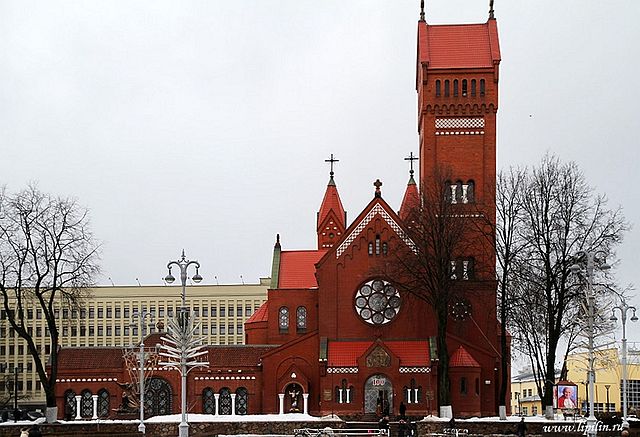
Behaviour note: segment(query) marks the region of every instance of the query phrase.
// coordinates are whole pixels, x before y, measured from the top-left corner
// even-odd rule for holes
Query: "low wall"
[[[309,422],[195,422],[190,424],[190,437],[211,437],[221,435],[249,434],[256,435],[294,435],[294,430],[300,428],[345,428],[345,422],[325,420]],[[74,422],[70,423],[43,424],[39,427],[43,436],[70,437],[88,436],[95,437],[140,437],[136,422],[118,423],[111,422],[85,423]],[[515,436],[517,421],[456,421],[456,428],[459,432],[458,437],[486,436],[505,437]],[[527,437],[541,437],[582,436],[584,432],[577,423],[560,421],[542,421],[538,422],[527,422]],[[424,422],[420,421],[415,423],[417,437],[430,436],[452,436],[456,434],[449,431],[450,425],[444,421]],[[178,423],[147,423],[146,434],[150,437],[174,437],[178,435]],[[19,437],[21,428],[27,425],[0,424],[0,437]],[[622,435],[619,430],[607,431],[599,428],[598,437],[616,437]],[[398,437],[398,424],[394,421],[390,425],[390,437]],[[640,437],[640,428],[631,427],[630,432],[631,437]]]

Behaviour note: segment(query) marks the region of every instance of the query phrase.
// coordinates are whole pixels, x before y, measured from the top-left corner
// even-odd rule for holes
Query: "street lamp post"
[[[178,317],[183,336],[187,335],[189,312],[186,303],[186,292],[187,270],[189,266],[194,265],[196,269],[195,275],[191,279],[196,283],[202,282],[202,276],[199,275],[200,264],[196,261],[189,261],[186,257],[183,249],[180,260],[175,261],[171,261],[167,264],[168,274],[164,279],[168,284],[172,284],[176,279],[171,273],[172,266],[177,266],[180,270],[180,276],[182,288],[181,299],[181,307]],[[189,426],[186,419],[186,390],[188,369],[184,355],[181,359],[181,365],[180,369],[182,382],[181,387],[181,422],[179,426],[179,437],[188,437],[189,430]]]
[[[610,403],[609,392],[611,385],[607,384],[605,385],[606,393],[606,406],[605,410],[608,414],[610,412],[610,408],[609,407]]]
[[[622,364],[622,370],[623,384],[622,388],[623,396],[623,428],[628,428],[629,424],[627,418],[627,350],[626,327],[627,314],[630,309],[634,313],[630,319],[630,320],[634,322],[638,320],[636,313],[636,309],[634,306],[630,306],[622,299],[620,306],[614,306],[610,320],[616,322],[617,322],[617,318],[615,314],[617,309],[620,312],[622,321],[622,356],[621,360]]]
[[[14,407],[13,411],[14,415],[14,422],[17,422],[19,413],[18,406],[18,376],[19,368],[16,366],[14,366],[13,371],[13,399]],[[0,370],[4,373],[9,369],[9,365],[6,363],[2,363],[0,366]]]
[[[590,437],[595,437],[597,434],[597,422],[594,412],[594,401],[595,397],[594,388],[595,379],[594,354],[595,296],[593,290],[593,278],[594,268],[597,267],[601,270],[607,270],[611,268],[606,263],[605,258],[606,254],[602,251],[592,252],[581,252],[577,254],[577,262],[570,267],[571,272],[575,274],[582,272],[586,278],[586,295],[588,314],[588,362],[589,360],[588,380],[589,388],[588,393],[589,415],[587,419],[587,426],[586,435]]]
[[[138,427],[138,431],[145,435],[146,429],[144,422],[144,411],[145,379],[145,367],[144,334],[145,320],[148,318],[151,323],[154,317],[152,313],[148,311],[143,310],[133,314],[132,319],[131,326],[135,327],[136,325],[135,319],[138,319],[141,339],[139,345],[140,349],[139,354],[139,390],[140,392],[139,401],[140,423]]]

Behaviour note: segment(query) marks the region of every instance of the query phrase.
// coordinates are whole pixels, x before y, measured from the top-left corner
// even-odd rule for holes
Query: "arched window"
[[[463,185],[462,181],[458,180],[456,183],[455,190],[455,200],[451,203],[462,203],[463,201]]]
[[[281,332],[285,332],[288,331],[289,325],[289,308],[284,306],[279,309],[279,328]]]
[[[457,97],[459,93],[458,88],[459,90],[459,82],[456,78],[453,82],[453,94],[456,98]]]
[[[76,403],[75,399],[76,393],[72,390],[66,390],[64,396],[65,401],[64,408],[64,416],[66,420],[73,420],[76,416]]]
[[[303,332],[306,331],[307,325],[307,312],[306,307],[302,306],[299,306],[296,311],[296,327],[297,331]]]
[[[145,385],[145,414],[150,417],[154,416],[171,414],[171,404],[172,392],[171,387],[167,381],[161,378],[156,377],[152,377],[147,385]]]
[[[109,413],[110,401],[110,396],[107,390],[103,388],[98,391],[98,398],[97,413],[98,417],[103,418],[108,417]]]
[[[468,90],[468,81],[465,79],[463,79],[462,82],[462,96],[465,97],[467,96]]]
[[[474,279],[475,275],[474,268],[474,258],[467,258],[462,261],[462,278],[463,280],[467,280]]]
[[[475,184],[473,180],[469,180],[467,183],[466,190],[466,197],[467,203],[474,203],[475,201]]]
[[[450,180],[445,181],[445,201],[449,203],[453,203],[453,193],[455,190],[455,186],[453,185],[452,184]]]
[[[214,394],[213,389],[208,387],[203,390],[203,414],[215,414],[215,398]]]
[[[236,390],[236,398],[235,402],[236,408],[236,415],[248,415],[248,391],[245,387],[241,387]]]
[[[440,80],[436,80],[436,96],[439,97],[441,96],[441,82]]]
[[[460,393],[464,395],[466,395],[468,392],[468,387],[467,378],[465,377],[461,377],[460,380]]]
[[[219,415],[232,415],[232,410],[231,393],[229,389],[225,387],[220,390],[219,395],[220,393],[219,400]]]
[[[383,243],[382,244],[382,252],[385,257],[388,253],[388,244],[389,243],[385,242]]]
[[[472,79],[471,82],[471,96],[476,96],[476,79]]]
[[[449,80],[445,80],[445,92],[444,90],[445,97],[449,97],[450,93],[450,82]]]
[[[480,82],[480,95],[483,96],[485,95],[485,90],[486,92],[485,85],[485,79],[481,79]]]
[[[92,393],[89,389],[84,389],[81,394],[81,400],[80,409],[82,417],[89,418],[93,416],[93,406]]]
[[[380,255],[381,251],[381,242],[380,235],[376,235],[375,240],[375,253],[376,255]]]
[[[335,398],[338,403],[353,403],[353,386],[349,386],[346,379],[342,379],[340,386],[335,387]]]
[[[370,242],[368,244],[368,255],[371,256],[373,255],[373,244],[374,243]]]

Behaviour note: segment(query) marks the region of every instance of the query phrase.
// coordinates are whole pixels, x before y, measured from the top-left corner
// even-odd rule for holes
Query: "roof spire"
[[[494,14],[494,0],[490,0],[489,3],[489,8],[490,6],[489,13],[489,19],[495,19]]]
[[[330,179],[328,185],[335,185],[334,179],[333,178],[334,174],[333,167],[335,162],[339,162],[339,160],[335,159],[333,153],[330,156],[330,157],[331,158],[324,161],[330,163]]]
[[[415,181],[413,175],[414,175],[413,162],[419,159],[417,158],[419,157],[414,156],[412,151],[409,156],[409,157],[404,158],[404,160],[410,161],[410,177],[409,184],[415,184]]]
[[[425,21],[425,15],[424,4],[424,0],[421,0],[420,5],[421,10],[420,15],[420,21]]]

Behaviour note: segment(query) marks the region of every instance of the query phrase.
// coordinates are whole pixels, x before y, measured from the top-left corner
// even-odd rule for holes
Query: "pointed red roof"
[[[418,63],[427,63],[429,69],[474,68],[490,68],[500,61],[500,53],[496,20],[490,19],[487,23],[477,24],[430,25],[422,21],[418,23]]]
[[[318,213],[317,226],[318,231],[331,211],[333,211],[339,224],[343,229],[346,227],[345,222],[345,211],[341,202],[339,194],[333,178],[331,178],[327,186],[323,200]]]
[[[405,192],[398,215],[399,215],[402,220],[405,221],[413,209],[419,207],[420,203],[420,199],[418,189],[413,176],[410,179]]]
[[[481,367],[480,365],[463,346],[460,346],[453,354],[450,359],[449,367]]]
[[[267,316],[268,314],[268,301],[265,301],[259,308],[259,309],[252,314],[246,321],[245,324],[252,323],[263,322],[268,320]]]
[[[317,288],[318,286],[315,275],[316,271],[315,265],[326,252],[326,250],[300,250],[298,251],[282,251],[280,255],[280,261],[278,283],[277,288],[283,289],[312,288]]]

